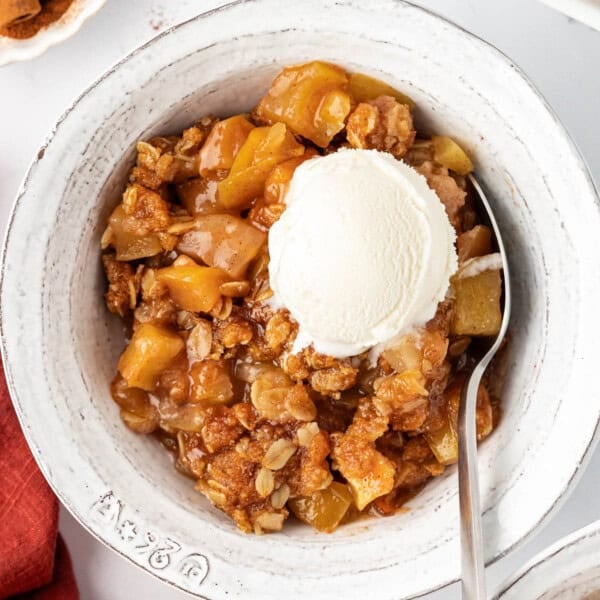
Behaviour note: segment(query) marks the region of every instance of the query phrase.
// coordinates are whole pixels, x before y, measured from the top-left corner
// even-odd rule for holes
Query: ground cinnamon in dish
[[[74,0],[47,0],[42,2],[42,8],[40,12],[32,18],[6,26],[0,27],[0,35],[18,39],[26,39],[34,36],[42,29],[50,25],[61,17],[69,8]]]
[[[0,3],[0,27],[13,24],[27,20],[37,15],[41,10],[41,5],[39,0],[2,0]]]

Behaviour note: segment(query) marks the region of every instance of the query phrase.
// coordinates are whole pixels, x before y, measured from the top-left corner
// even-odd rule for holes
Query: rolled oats
[[[258,472],[256,477],[255,484],[256,490],[259,495],[263,498],[265,498],[271,494],[274,489],[275,481],[273,473],[269,468],[261,467]]]
[[[290,487],[286,484],[282,484],[279,488],[274,491],[271,496],[271,503],[272,507],[278,510],[283,508],[287,502],[290,496]]]
[[[256,521],[256,525],[265,530],[273,531],[277,531],[282,529],[284,520],[284,515],[280,513],[263,513],[257,517]]]
[[[283,468],[296,451],[296,447],[292,441],[284,438],[277,440],[270,446],[265,455],[262,462],[263,466],[275,471]]]

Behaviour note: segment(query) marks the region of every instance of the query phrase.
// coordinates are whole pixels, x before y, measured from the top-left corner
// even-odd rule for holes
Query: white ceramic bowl
[[[40,55],[52,46],[62,42],[77,33],[85,21],[99,10],[105,4],[107,0],[74,0],[69,8],[60,19],[38,32],[35,36],[25,39],[15,39],[0,35],[0,66],[19,61],[29,60]]]
[[[505,56],[463,30],[419,8],[397,1],[306,0],[281,6],[279,0],[249,0],[210,12],[172,29],[131,54],[94,84],[63,116],[26,177],[13,214],[7,240],[1,293],[3,350],[14,403],[37,461],[64,504],[83,525],[113,549],[162,579],[208,599],[347,598],[407,599],[459,578],[458,503],[454,469],[432,483],[410,503],[411,510],[391,518],[360,521],[325,536],[301,525],[264,537],[242,535],[228,518],[208,504],[173,468],[166,452],[154,440],[134,435],[123,426],[107,389],[124,342],[121,324],[105,311],[98,243],[106,217],[120,196],[138,139],[181,129],[206,113],[228,114],[251,108],[283,65],[319,58],[379,76],[415,98],[419,127],[456,136],[475,159],[477,173],[489,192],[505,236],[514,275],[515,306],[504,396],[504,418],[480,453],[487,561],[501,557],[539,526],[574,483],[596,438],[600,399],[590,386],[597,378],[598,284],[600,213],[594,187],[576,149],[535,89]]]
[[[597,600],[600,596],[600,520],[589,525],[560,540],[535,557],[509,580],[503,587],[496,600]]]

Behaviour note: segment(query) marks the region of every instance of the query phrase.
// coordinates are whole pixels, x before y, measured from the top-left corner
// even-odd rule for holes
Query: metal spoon
[[[476,405],[480,381],[487,367],[499,348],[506,333],[510,316],[511,300],[509,268],[503,241],[491,207],[479,184],[473,176],[469,174],[469,180],[478,195],[494,233],[502,260],[504,287],[504,305],[502,323],[497,336],[490,348],[473,370],[462,391],[458,421],[459,455],[458,465],[461,526],[462,596],[462,600],[486,600],[485,568],[484,559],[477,454],[476,423]]]

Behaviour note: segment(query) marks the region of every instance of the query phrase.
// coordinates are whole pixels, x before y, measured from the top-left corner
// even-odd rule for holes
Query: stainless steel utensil
[[[462,391],[458,422],[459,452],[458,468],[461,527],[462,593],[463,600],[486,600],[485,569],[484,558],[478,468],[476,429],[476,407],[478,391],[481,379],[488,365],[498,350],[507,331],[511,308],[511,297],[509,268],[503,241],[491,207],[480,185],[473,176],[469,174],[469,179],[480,200],[494,233],[502,260],[504,287],[504,303],[502,323],[498,335],[487,352],[473,370]]]

